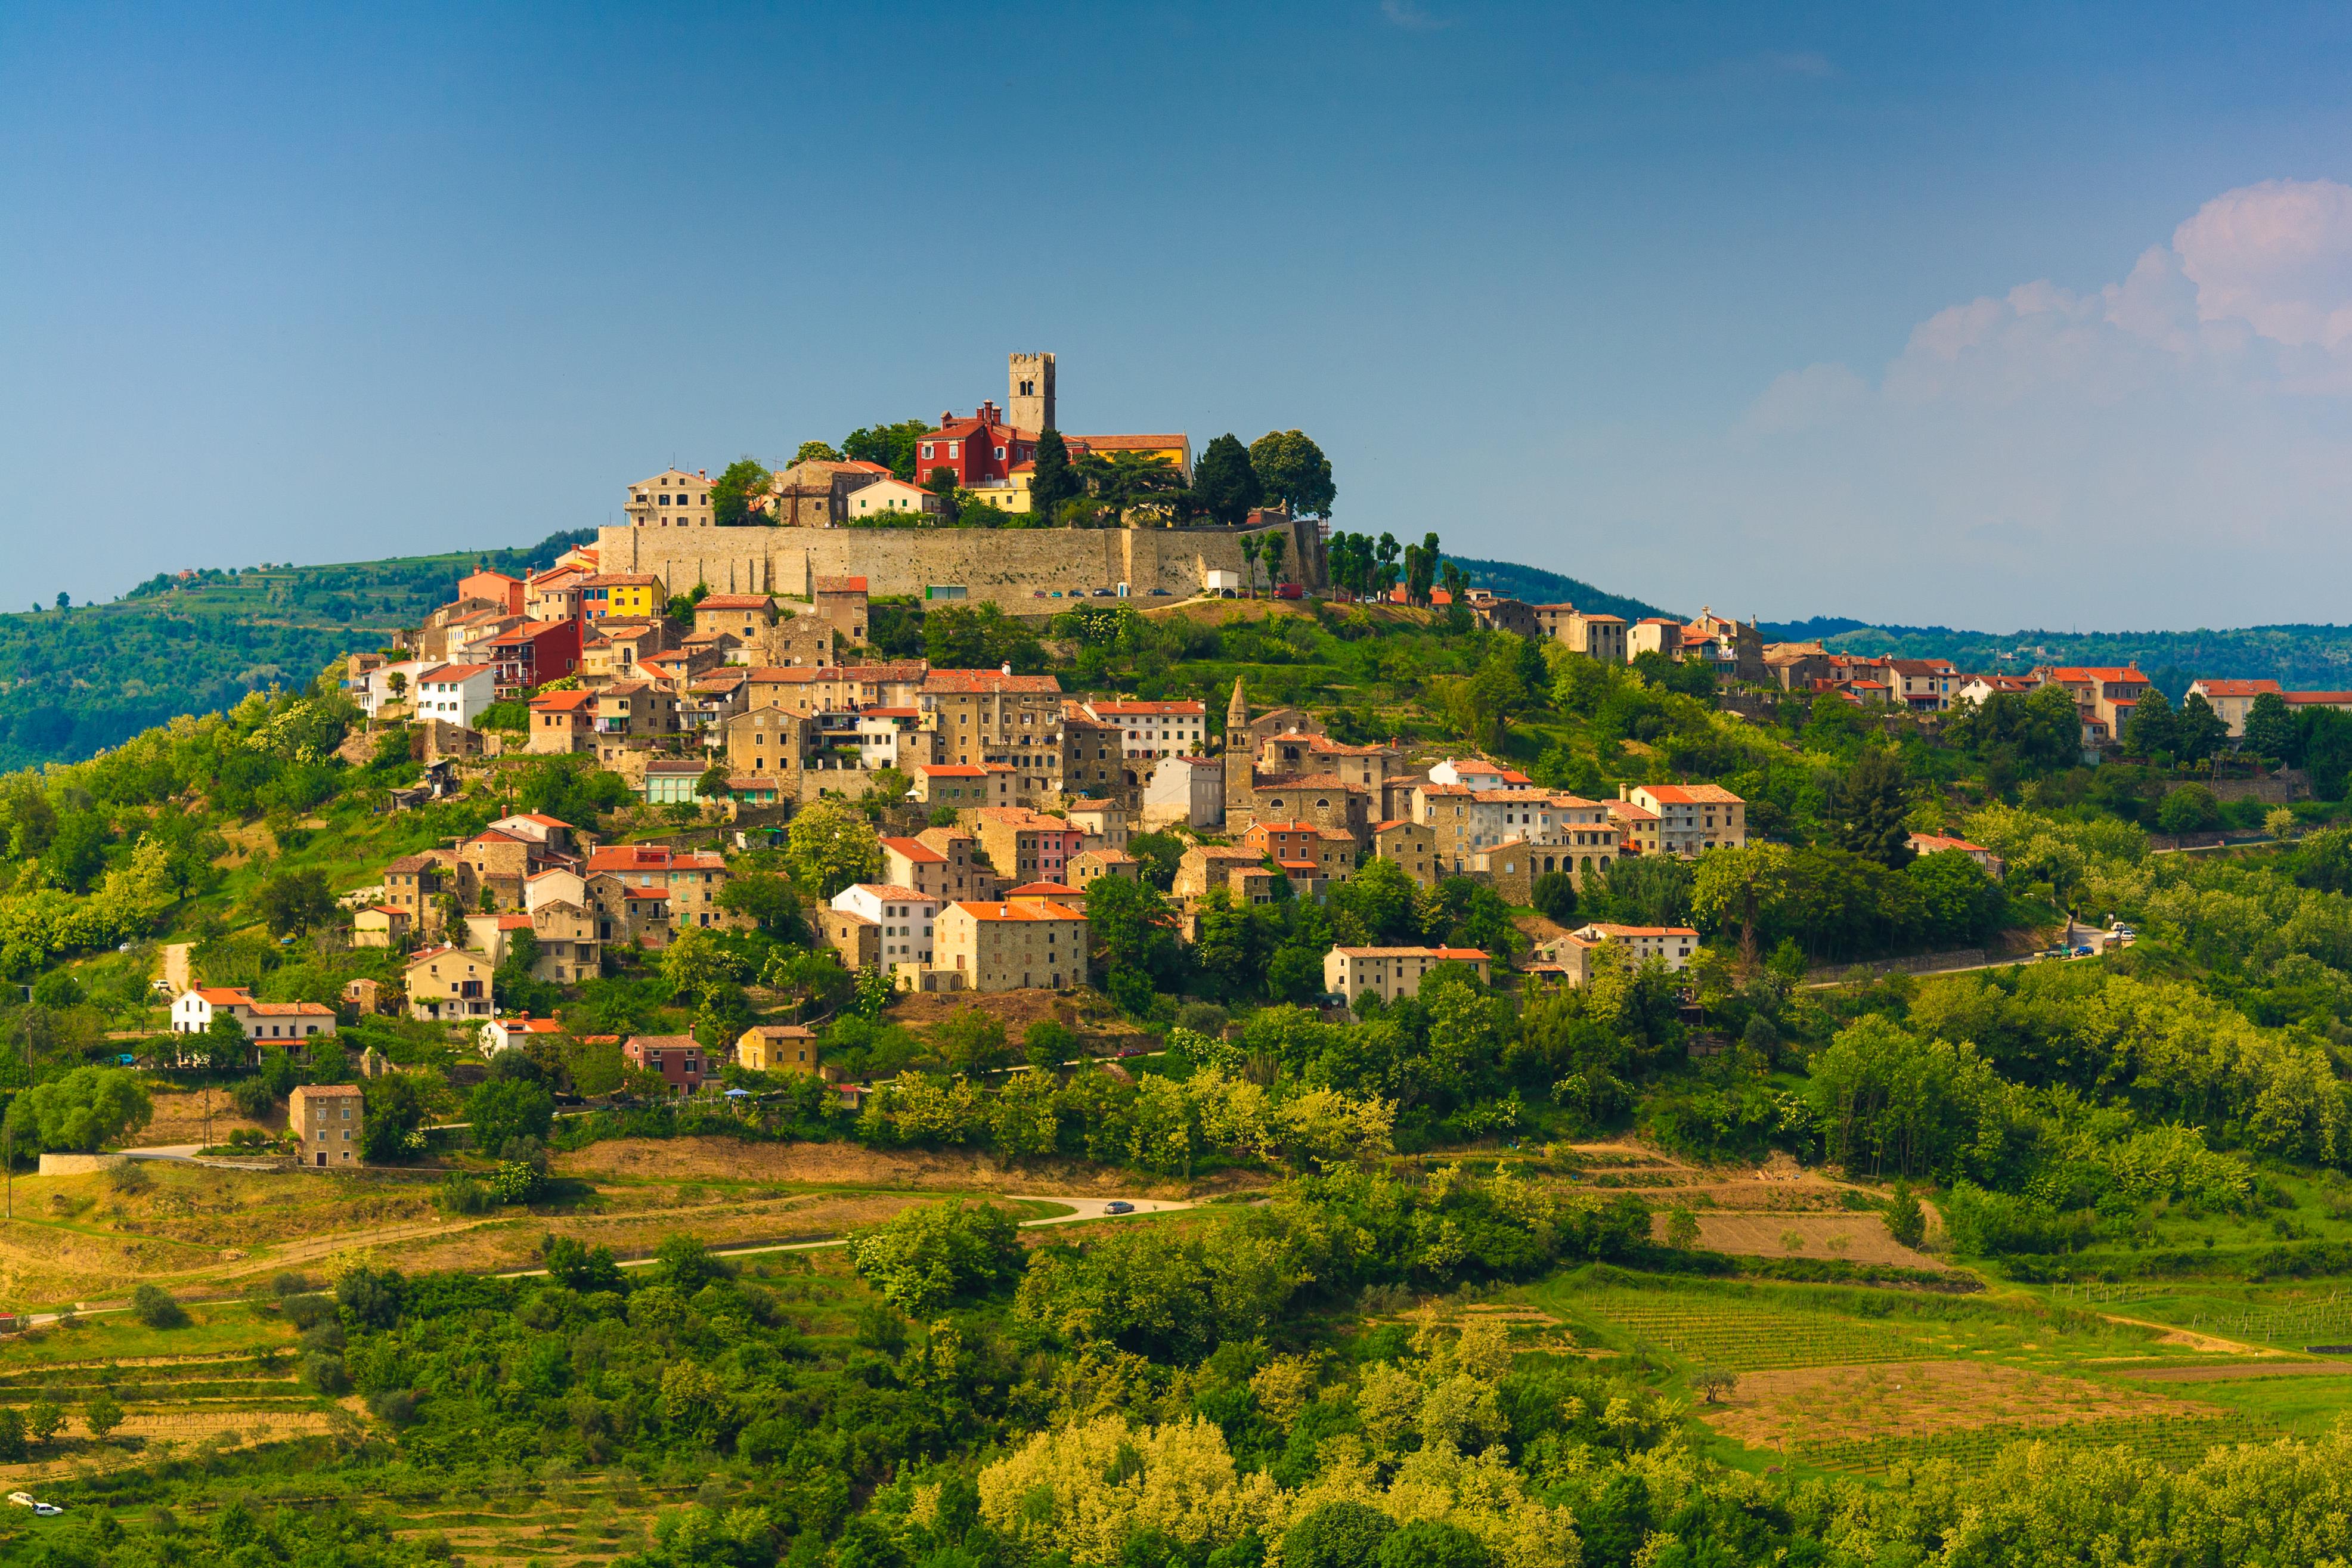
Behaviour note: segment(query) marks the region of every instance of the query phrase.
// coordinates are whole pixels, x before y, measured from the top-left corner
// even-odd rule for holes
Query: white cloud
[[[1824,613],[1991,627],[2196,626],[2348,618],[2339,585],[2352,568],[2352,186],[2274,180],[2216,196],[2115,283],[2084,292],[2038,280],[1942,310],[1920,323],[1874,381],[1843,364],[1817,364],[1777,377],[1723,436],[1701,441],[1619,439],[1591,459],[1592,515],[1609,521],[1589,574],[1664,603],[1707,597],[1726,570],[1769,616]],[[1640,552],[1643,530],[1674,529],[1678,547],[1664,559]]]
[[[1426,12],[1413,0],[1381,0],[1380,9],[1383,17],[1393,26],[1411,31],[1438,30],[1452,25],[1451,19],[1435,17]]]

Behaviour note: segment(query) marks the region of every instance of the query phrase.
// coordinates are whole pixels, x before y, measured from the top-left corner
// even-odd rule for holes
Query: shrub
[[[967,1206],[958,1198],[941,1204],[907,1210],[881,1226],[852,1233],[848,1250],[856,1273],[895,1306],[913,1317],[928,1316],[961,1296],[982,1294],[1019,1272],[1023,1252],[1010,1215],[985,1205]]]
[[[274,1110],[277,1098],[264,1080],[257,1076],[238,1080],[229,1090],[231,1101],[240,1114],[251,1120],[262,1120]]]
[[[1539,876],[1532,882],[1529,902],[1538,912],[1557,922],[1567,923],[1577,910],[1577,898],[1573,877],[1566,873],[1553,872]]]
[[[462,1174],[452,1174],[441,1183],[435,1192],[435,1203],[446,1215],[471,1216],[488,1214],[499,1206],[499,1199],[485,1184]]]
[[[1907,1182],[1898,1181],[1885,1216],[1885,1223],[1890,1235],[1898,1244],[1916,1249],[1925,1237],[1925,1215],[1922,1207],[1911,1191]]]
[[[305,1353],[302,1362],[302,1378],[317,1393],[331,1395],[339,1395],[350,1391],[351,1382],[344,1363],[340,1356],[320,1351]]]
[[[174,1329],[186,1326],[190,1321],[185,1311],[169,1292],[152,1283],[142,1283],[136,1288],[131,1298],[133,1313],[148,1327],[162,1330]]]
[[[1386,1514],[1367,1504],[1352,1501],[1328,1503],[1300,1519],[1284,1536],[1282,1556],[1285,1568],[1376,1568],[1380,1549],[1397,1526]]]

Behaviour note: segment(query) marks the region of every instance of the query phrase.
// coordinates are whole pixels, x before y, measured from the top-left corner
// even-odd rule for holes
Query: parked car
[[[1129,1045],[1119,1048],[1116,1054],[1120,1058],[1142,1057],[1149,1055],[1149,1047],[1139,1045]]]
[[[1117,597],[1116,590],[1106,587],[1098,587],[1092,590],[1092,596],[1100,597]]]
[[[2074,956],[2091,956],[2095,954],[2096,949],[2091,944],[2077,945],[2074,950]]]
[[[1134,1205],[1125,1200],[1113,1200],[1106,1205],[1104,1212],[1108,1215],[1119,1215],[1134,1213]]]
[[[1304,597],[1304,589],[1302,584],[1293,582],[1286,582],[1276,585],[1274,592],[1276,598],[1287,600],[1297,600]]]
[[[1171,591],[1162,588],[1154,588],[1149,591],[1149,596],[1172,596]]]
[[[2068,956],[2068,949],[2062,946],[2040,952],[2036,956],[2041,959],[2046,960],[2053,959],[2063,959]]]
[[[1219,590],[1219,596],[1225,599],[1234,599],[1237,597],[1237,594],[1235,590],[1228,588]]]
[[[37,1515],[45,1517],[59,1515],[66,1511],[62,1506],[39,1501],[28,1493],[22,1491],[8,1493],[8,1500],[11,1503],[30,1509]]]

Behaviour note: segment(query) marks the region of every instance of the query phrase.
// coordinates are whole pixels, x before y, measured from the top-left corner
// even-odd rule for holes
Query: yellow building
[[[665,613],[668,599],[662,578],[649,574],[600,574],[585,578],[581,586],[581,605],[583,619],[593,622],[612,618],[654,619]]]
[[[818,1050],[814,1033],[805,1026],[794,1025],[753,1026],[739,1037],[735,1049],[738,1064],[750,1070],[813,1073],[818,1072]]]

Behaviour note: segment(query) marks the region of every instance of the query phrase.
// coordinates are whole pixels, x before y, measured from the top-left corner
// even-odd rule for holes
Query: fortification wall
[[[995,600],[1010,611],[1036,610],[1036,591],[1113,589],[1123,581],[1139,597],[1158,587],[1180,597],[1198,592],[1210,570],[1244,571],[1240,542],[1250,535],[1286,534],[1286,573],[1318,587],[1326,582],[1325,567],[1314,525],[1304,521],[1264,529],[993,530],[909,528],[722,528],[672,530],[607,527],[599,531],[600,564],[604,571],[656,573],[673,594],[703,583],[719,593],[765,592],[806,598],[818,576],[863,575],[872,595],[922,595],[932,585],[960,585],[972,601]]]

